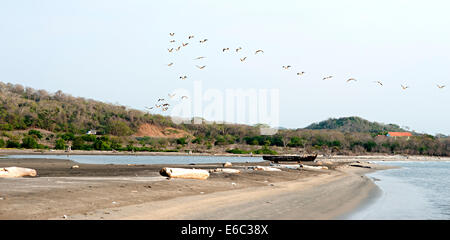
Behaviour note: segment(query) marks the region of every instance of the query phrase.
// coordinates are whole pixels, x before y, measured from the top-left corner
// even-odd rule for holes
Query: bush
[[[11,139],[7,141],[6,146],[8,148],[18,148],[20,147],[20,143],[17,141],[11,140]]]
[[[226,152],[234,154],[248,154],[252,151],[247,151],[236,148],[237,149],[230,149],[226,150]]]
[[[43,136],[41,132],[37,130],[29,130],[28,135],[33,135],[37,137],[38,139],[42,139]]]
[[[36,140],[33,136],[27,136],[23,138],[22,141],[21,147],[23,148],[32,149],[36,149],[38,148],[38,144]]]
[[[176,141],[177,144],[183,145],[187,144],[187,140],[184,136],[183,138],[178,138]]]
[[[94,135],[87,134],[85,135],[84,135],[80,138],[82,138],[82,140],[89,142],[93,142],[98,138]]]
[[[0,148],[4,148],[6,145],[5,141],[2,139],[0,139]]]
[[[61,150],[65,150],[67,147],[65,143],[64,139],[59,139],[55,141],[55,149]]]
[[[263,147],[263,148],[253,151],[254,154],[264,154],[275,155],[279,154],[277,152],[266,147]]]

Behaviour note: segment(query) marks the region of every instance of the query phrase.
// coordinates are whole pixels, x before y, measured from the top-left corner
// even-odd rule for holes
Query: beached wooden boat
[[[263,156],[263,159],[269,161],[276,163],[281,162],[296,162],[313,161],[316,159],[317,155],[317,154],[313,155],[302,155],[304,156],[296,155],[278,156]]]

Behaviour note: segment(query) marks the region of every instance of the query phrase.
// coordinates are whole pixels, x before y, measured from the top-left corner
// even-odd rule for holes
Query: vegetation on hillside
[[[270,136],[260,135],[259,125],[252,126],[240,124],[221,124],[206,122],[199,124],[174,124],[169,117],[146,113],[124,107],[72,96],[59,92],[51,94],[43,90],[38,90],[8,83],[0,83],[0,148],[60,149],[85,150],[146,151],[209,152],[226,152],[238,154],[272,154],[305,152],[309,153],[340,154],[359,154],[376,153],[399,154],[416,154],[446,156],[450,156],[450,138],[442,135],[436,136],[417,134],[409,138],[393,138],[382,136],[388,131],[405,131],[396,125],[375,123],[358,117],[331,119],[311,125],[304,129],[280,129],[277,134]],[[189,136],[178,138],[169,138],[142,136],[138,137],[134,135],[142,124],[150,124],[164,128],[170,127],[188,132]],[[85,134],[90,129],[97,129],[97,135]]]
[[[394,124],[384,124],[375,122],[371,122],[362,118],[352,116],[354,117],[346,117],[335,119],[336,118],[331,118],[327,120],[322,121],[318,123],[314,123],[306,127],[306,129],[320,129],[337,130],[347,132],[363,132],[378,133],[382,133],[391,131],[392,132],[402,132],[406,131],[399,126]]]

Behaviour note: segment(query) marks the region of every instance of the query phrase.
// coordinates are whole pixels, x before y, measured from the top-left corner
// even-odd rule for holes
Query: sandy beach
[[[256,163],[245,163],[233,164],[233,168],[240,169],[241,174],[212,173],[208,180],[177,179],[169,179],[160,175],[159,170],[168,165],[111,165],[79,164],[68,160],[36,159],[1,159],[0,167],[15,166],[33,168],[38,171],[38,177],[31,177],[8,179],[0,179],[0,219],[336,219],[361,205],[378,190],[374,183],[363,174],[376,170],[389,168],[385,166],[372,164],[358,158],[338,158],[327,164],[330,169],[317,171],[284,169],[280,172],[271,172],[247,170],[247,166],[252,166]],[[220,167],[220,164],[203,164],[201,165],[171,165],[171,167],[180,167],[208,169]],[[357,162],[361,166],[370,166],[370,168],[349,166]],[[79,165],[78,169],[70,169],[74,165]],[[269,165],[265,162],[257,165]]]

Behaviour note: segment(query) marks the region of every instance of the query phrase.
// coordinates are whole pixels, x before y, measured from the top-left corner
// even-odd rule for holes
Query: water
[[[376,162],[375,163],[400,167],[401,168],[379,171],[367,175],[374,179],[376,185],[381,188],[382,192],[374,201],[356,212],[349,215],[347,219],[392,219],[396,220],[429,219],[450,219],[450,162],[440,162],[434,161],[420,162]]]
[[[51,159],[58,159],[71,160],[83,164],[189,164],[193,163],[198,164],[209,163],[242,162],[261,162],[263,161],[262,157],[249,157],[227,156],[162,156],[126,155],[47,155],[41,154],[43,155],[9,155],[0,157],[0,162],[2,158],[28,158]]]

